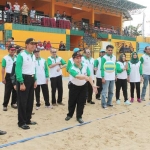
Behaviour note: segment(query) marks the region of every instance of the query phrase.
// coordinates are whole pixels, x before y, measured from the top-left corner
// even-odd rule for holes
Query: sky
[[[144,17],[143,13],[145,14],[144,21],[144,36],[150,36],[150,2],[149,2],[150,0],[128,0],[139,4],[140,4],[147,7],[144,11],[144,12],[140,14],[132,15],[133,20],[131,21],[125,21],[124,23],[124,27],[127,26],[131,25],[136,26],[139,24],[143,24],[143,15]],[[142,31],[142,27],[141,25],[141,29]]]

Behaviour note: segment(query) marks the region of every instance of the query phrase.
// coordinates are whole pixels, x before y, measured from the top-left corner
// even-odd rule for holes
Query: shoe
[[[110,107],[114,107],[113,106],[112,104],[110,104],[106,106]]]
[[[0,129],[0,135],[3,135],[7,133],[8,132],[2,131]]]
[[[3,111],[7,111],[7,107],[3,107]]]
[[[96,103],[92,101],[88,101],[89,104],[94,104]]]
[[[15,109],[17,109],[17,107],[18,109],[17,104],[12,104],[11,107]]]
[[[25,124],[21,126],[19,126],[19,127],[25,130],[27,130],[31,128],[27,125]]]
[[[56,104],[64,106],[65,104],[61,102]]]
[[[36,111],[37,110],[41,107],[36,107]]]
[[[30,121],[31,122],[25,124],[29,125],[36,125],[38,123]]]
[[[101,98],[96,98],[97,100],[101,100]]]
[[[55,103],[51,105],[55,106],[59,106]]]
[[[83,118],[77,118],[77,121],[81,124],[85,122],[81,119]]]
[[[45,106],[45,108],[53,109],[53,106]]]
[[[134,102],[134,98],[131,98],[130,102],[133,103]]]
[[[116,102],[117,105],[120,105],[120,100],[119,98]]]
[[[68,121],[72,118],[69,116],[68,116],[64,119],[67,121]]]
[[[141,99],[137,99],[137,102],[141,103],[142,102]]]
[[[131,105],[130,101],[128,100],[123,103],[126,105]]]
[[[103,105],[102,108],[107,109],[107,106],[105,105]]]

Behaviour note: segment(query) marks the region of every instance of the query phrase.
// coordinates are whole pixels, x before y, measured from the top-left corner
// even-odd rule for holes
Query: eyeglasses
[[[57,51],[53,52],[51,53],[57,53],[55,52]]]

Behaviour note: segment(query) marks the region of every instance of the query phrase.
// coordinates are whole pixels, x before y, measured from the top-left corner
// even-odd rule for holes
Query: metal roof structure
[[[124,14],[122,15],[128,19],[131,19],[131,15],[130,14],[142,13],[141,12],[141,10],[145,9],[146,7],[139,4],[137,4],[127,0],[56,0],[56,2],[59,2],[70,3],[74,6],[76,6],[82,8],[83,6],[89,8],[94,8],[95,10],[108,12],[113,13],[117,13],[115,14],[122,13]]]

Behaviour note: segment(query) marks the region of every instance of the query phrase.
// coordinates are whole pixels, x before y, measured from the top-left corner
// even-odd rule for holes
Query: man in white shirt
[[[49,79],[49,72],[47,64],[45,60],[46,59],[41,58],[40,56],[40,52],[37,48],[35,51],[34,49],[34,54],[36,58],[36,67],[37,83],[37,88],[35,90],[36,103],[36,107],[37,111],[39,109],[41,104],[40,103],[40,88],[42,88],[42,92],[44,97],[45,104],[45,108],[53,108],[50,106],[49,97],[48,83]]]
[[[8,50],[9,54],[4,57],[2,61],[2,81],[5,86],[4,98],[3,107],[3,111],[7,111],[7,108],[9,101],[11,93],[12,93],[12,100],[11,104],[12,108],[17,108],[17,103],[16,105],[17,99],[17,94],[15,90],[11,81],[11,73],[13,65],[13,64],[16,60],[16,58],[15,54],[16,50],[14,46],[13,45],[9,45]],[[6,76],[5,74],[6,71]]]
[[[86,49],[85,50],[85,54],[86,55],[82,56],[82,62],[83,64],[88,66],[90,70],[90,75],[94,83],[94,60],[91,56],[91,52],[88,48]],[[87,102],[91,104],[95,104],[96,103],[92,101],[93,89],[90,83],[91,82],[87,82],[87,87],[88,85],[87,92]]]
[[[31,19],[35,19],[36,11],[33,6],[32,9],[30,11],[30,17]]]
[[[140,58],[141,64],[142,62],[143,72],[143,79],[144,79],[142,91],[141,96],[141,100],[145,101],[145,98],[147,86],[150,80],[150,47],[148,46],[146,47],[145,48],[145,54]]]
[[[36,74],[36,68],[35,66],[36,60],[34,55],[33,52],[35,50],[37,42],[32,38],[29,38],[25,41],[26,49],[18,55],[17,58],[15,71],[16,75],[17,83],[18,105],[18,126],[23,129],[25,130],[30,129],[29,125],[34,125],[38,123],[31,121],[31,117],[33,108],[34,98],[34,88],[38,87],[37,86],[37,84],[36,79],[37,81]]]
[[[14,23],[19,23],[20,22],[20,18],[19,20],[20,16],[19,18],[20,14],[20,5],[18,5],[18,2],[15,2],[14,6],[13,4],[14,16]]]
[[[50,76],[52,96],[52,102],[53,106],[57,106],[57,104],[62,105],[65,105],[62,102],[63,90],[62,75],[62,71],[61,69],[66,67],[66,63],[61,57],[57,56],[57,50],[53,48],[51,50],[51,55],[52,56],[48,57],[47,62],[48,62],[48,66],[50,69]],[[56,95],[56,89],[58,89],[58,96],[57,103],[56,102],[56,98],[55,93]]]
[[[114,86],[116,77],[115,66],[116,60],[116,56],[113,55],[113,51],[114,47],[112,45],[108,45],[106,48],[106,55],[103,56],[101,60],[101,73],[102,81],[103,85],[102,96],[101,104],[104,109],[106,109],[108,107],[113,107],[112,102]],[[108,92],[108,98],[107,102],[105,101],[107,94]]]

